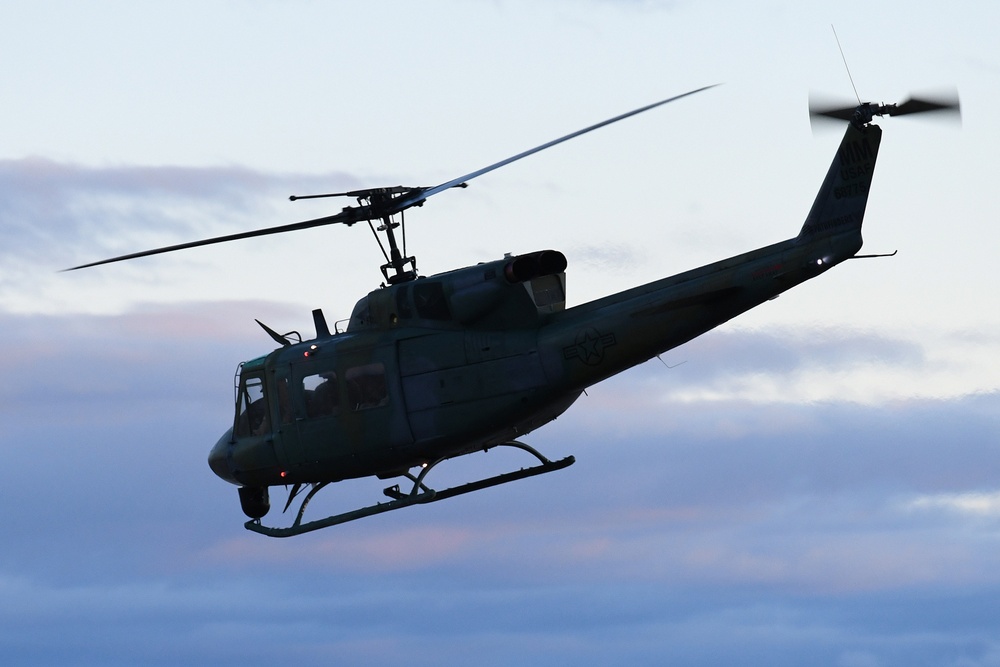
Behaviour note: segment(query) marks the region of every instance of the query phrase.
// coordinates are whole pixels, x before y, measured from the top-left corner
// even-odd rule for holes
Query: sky
[[[466,1],[74,3],[0,3],[0,344],[2,348],[0,506],[0,661],[5,665],[230,665],[292,660],[345,664],[713,665],[1000,666],[1000,348],[994,183],[999,152],[1000,8],[986,2],[761,2],[622,0]],[[852,261],[675,350],[590,389],[564,416],[526,438],[553,460],[573,453],[578,463],[562,471],[289,539],[273,540],[245,531],[235,488],[210,473],[206,453],[232,421],[232,378],[239,362],[269,352],[273,343],[254,323],[312,334],[311,308],[322,307],[331,321],[348,317],[355,301],[380,283],[381,254],[363,226],[324,228],[67,273],[61,269],[119,254],[327,215],[349,201],[288,201],[288,195],[387,185],[434,186],[608,117],[705,85],[723,84],[512,164],[408,212],[407,247],[424,275],[549,247],[567,254],[570,306],[796,235],[839,142],[839,129],[809,125],[809,96],[853,100],[852,80],[863,100],[899,102],[912,93],[958,91],[961,123],[897,117],[878,121],[884,134],[864,229],[866,253],[899,252],[893,258]],[[491,452],[434,469],[440,487],[524,465],[516,452]],[[327,489],[311,505],[318,515],[371,503],[386,483],[360,479]]]

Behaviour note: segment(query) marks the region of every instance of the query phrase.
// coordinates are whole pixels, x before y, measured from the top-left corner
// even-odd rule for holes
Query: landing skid
[[[383,493],[392,500],[302,524],[303,515],[310,500],[330,482],[316,483],[302,501],[293,524],[286,528],[275,528],[262,525],[260,519],[250,520],[244,524],[248,530],[272,537],[289,537],[418,504],[426,504],[521,479],[554,471],[567,467],[575,462],[575,457],[571,455],[557,461],[551,461],[529,445],[516,441],[512,441],[493,446],[519,448],[535,456],[541,462],[536,465],[438,491],[427,486],[424,481],[429,472],[438,464],[447,459],[442,458],[424,467],[417,476],[409,472],[403,474],[414,484],[409,493],[402,493],[398,484],[384,489]],[[291,492],[285,510],[290,505],[300,487],[296,486]]]

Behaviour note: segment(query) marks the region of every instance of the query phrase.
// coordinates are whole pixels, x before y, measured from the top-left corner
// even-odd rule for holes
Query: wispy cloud
[[[903,504],[904,508],[914,511],[946,511],[961,515],[989,518],[1000,518],[1000,491],[987,491],[983,492],[949,493],[922,495],[907,501]]]
[[[578,245],[571,248],[568,254],[578,263],[583,271],[591,270],[598,271],[603,274],[625,272],[632,270],[646,260],[642,253],[624,244],[618,243],[609,243],[600,245]]]

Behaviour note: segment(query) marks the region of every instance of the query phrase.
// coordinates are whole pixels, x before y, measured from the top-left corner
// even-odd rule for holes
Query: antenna
[[[859,105],[863,104],[862,102],[854,82],[840,42],[833,24],[831,24],[831,29],[832,29],[846,70]]]

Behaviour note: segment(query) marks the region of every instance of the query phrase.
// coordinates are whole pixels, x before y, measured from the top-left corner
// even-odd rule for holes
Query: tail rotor
[[[811,96],[809,110],[811,121],[824,120],[847,121],[859,126],[866,125],[876,116],[900,116],[927,113],[934,113],[937,118],[961,121],[960,103],[957,92],[951,92],[910,98],[898,104],[863,102],[857,105],[845,105],[833,103]]]

